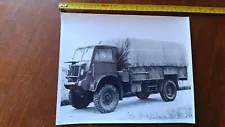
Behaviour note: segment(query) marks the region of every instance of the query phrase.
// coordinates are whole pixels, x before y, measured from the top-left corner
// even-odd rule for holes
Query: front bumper
[[[76,87],[80,87],[79,82],[66,82],[64,85],[66,89],[71,89]]]
[[[72,85],[77,85],[79,83],[75,82],[68,82],[64,84],[65,86]]]
[[[65,85],[64,83],[65,88],[70,90],[78,94],[81,94],[85,92],[86,90],[85,91],[82,87],[75,85]]]
[[[81,88],[84,90],[89,90],[90,82],[89,84],[88,80],[84,80],[86,79],[76,82],[66,82],[64,85],[66,89],[75,89],[80,87]]]
[[[78,81],[80,82],[67,82],[63,85],[68,86],[73,85],[77,86],[81,86],[82,81]]]

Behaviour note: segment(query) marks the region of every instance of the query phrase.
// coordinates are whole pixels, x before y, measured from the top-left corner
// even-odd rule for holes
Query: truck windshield
[[[75,51],[74,58],[75,61],[90,61],[92,56],[94,47],[87,47],[89,48],[84,48],[78,49]]]

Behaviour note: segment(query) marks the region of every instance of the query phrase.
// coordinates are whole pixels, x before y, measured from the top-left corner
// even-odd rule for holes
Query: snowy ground
[[[189,122],[187,123],[193,122],[194,117],[193,110],[192,90],[184,90],[178,92],[177,97],[173,102],[164,102],[161,98],[159,94],[150,95],[150,97],[146,100],[140,100],[136,97],[124,98],[124,100],[119,102],[117,109],[114,112],[106,114],[102,114],[97,111],[92,103],[85,109],[78,110],[69,105],[70,106],[62,106],[58,115],[57,122],[57,124],[65,124],[88,123],[105,123],[124,122],[122,123],[132,122],[140,120],[139,122],[165,122],[169,123],[172,122]]]

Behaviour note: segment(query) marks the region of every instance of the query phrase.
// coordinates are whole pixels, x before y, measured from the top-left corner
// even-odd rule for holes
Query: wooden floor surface
[[[51,127],[55,126],[56,98],[58,67],[59,44],[60,34],[60,13],[58,9],[58,0],[0,0],[0,127]],[[195,92],[196,116],[197,124],[191,126],[206,127],[225,127],[225,40],[225,15],[214,15],[190,14],[193,57]],[[97,0],[93,2],[137,3],[142,4],[146,3],[161,4],[215,6],[225,6],[225,0],[195,0],[195,2],[188,0],[145,0]],[[185,127],[191,125],[181,124],[165,124],[161,125],[150,125],[159,127]],[[92,0],[82,0],[88,2]],[[142,126],[140,125],[132,125],[135,126]],[[148,125],[141,125],[144,126],[150,126]]]

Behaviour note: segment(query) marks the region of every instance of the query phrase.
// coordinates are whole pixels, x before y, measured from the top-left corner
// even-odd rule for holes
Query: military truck
[[[79,109],[85,108],[92,102],[93,102],[97,110],[102,113],[106,113],[113,112],[116,108],[119,102],[124,99],[122,98],[136,96],[140,99],[147,99],[151,93],[152,94],[160,93],[162,99],[166,102],[173,101],[176,97],[179,86],[178,83],[179,80],[187,80],[187,61],[184,46],[178,43],[160,41],[126,37],[127,38],[122,38],[100,41],[96,45],[77,48],[74,56],[72,60],[67,62],[69,65],[68,75],[66,77],[68,81],[64,84],[65,88],[70,89],[69,96],[70,103],[74,108]]]

